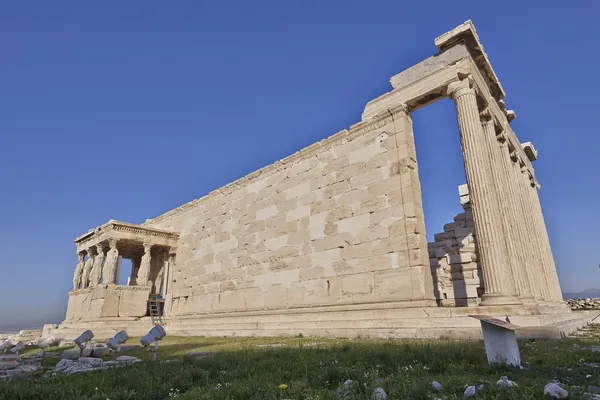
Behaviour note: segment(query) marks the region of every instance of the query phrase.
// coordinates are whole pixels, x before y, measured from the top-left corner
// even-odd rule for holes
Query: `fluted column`
[[[512,221],[512,216],[513,212],[509,197],[510,193],[510,185],[504,161],[508,161],[509,153],[504,154],[498,143],[495,124],[490,111],[487,106],[480,114],[484,137],[488,153],[488,159],[490,166],[490,181],[495,185],[496,201],[494,209],[498,210],[494,223],[501,227],[502,231],[501,237],[506,264],[510,269],[514,284],[515,291],[519,298],[529,300],[533,300],[528,294],[530,291],[525,273],[519,260],[516,244],[515,242],[517,237]]]
[[[520,168],[519,180],[520,188],[520,195],[523,212],[526,224],[530,247],[529,254],[532,265],[533,274],[537,277],[537,287],[539,295],[543,301],[547,301],[551,300],[549,290],[545,265],[545,258],[542,252],[538,238],[537,222],[534,213],[530,195],[530,183],[529,172],[525,166],[519,160]]]
[[[533,212],[537,234],[537,238],[545,268],[549,299],[555,302],[559,303],[563,302],[562,294],[551,249],[547,230],[542,211],[538,193],[538,187],[537,183],[533,177],[529,175],[530,181],[530,185],[528,190]]]
[[[470,76],[460,81],[452,83],[448,86],[448,93],[455,102],[463,152],[465,169],[472,207],[475,228],[483,276],[485,293],[482,297],[481,305],[500,305],[523,304],[515,295],[512,272],[506,262],[505,252],[503,250],[502,229],[497,207],[497,197],[489,169],[489,163],[487,147],[481,124],[476,94]]]
[[[497,142],[496,152],[502,176],[500,178],[503,182],[503,188],[501,192],[506,199],[507,203],[504,220],[507,231],[507,241],[512,253],[512,267],[517,269],[514,272],[518,294],[524,303],[531,303],[535,302],[534,280],[539,278],[532,273],[532,263],[528,261],[527,254],[530,250],[527,236],[524,230],[525,223],[520,202],[517,197],[519,192],[520,185],[518,181],[519,177],[514,171],[515,168],[511,159],[506,133],[502,131],[496,136]]]
[[[522,192],[522,176],[520,162],[519,158],[515,151],[510,152],[511,168],[511,182],[512,184],[517,217],[517,224],[520,235],[520,253],[525,265],[526,270],[530,280],[531,291],[535,301],[539,303],[543,301],[537,266],[534,255],[531,232],[531,226],[529,220],[526,216],[525,209],[524,195]]]

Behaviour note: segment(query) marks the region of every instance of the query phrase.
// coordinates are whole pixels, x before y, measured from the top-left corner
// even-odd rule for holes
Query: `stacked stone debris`
[[[444,232],[435,234],[434,237],[435,241],[428,244],[428,249],[436,296],[440,305],[448,307],[477,305],[483,288],[481,269],[477,259],[473,218],[467,185],[459,186],[460,201],[464,211],[454,217],[454,222],[444,225]]]
[[[571,299],[567,300],[567,303],[570,308],[574,310],[598,309],[600,309],[600,298],[581,298],[579,299]]]

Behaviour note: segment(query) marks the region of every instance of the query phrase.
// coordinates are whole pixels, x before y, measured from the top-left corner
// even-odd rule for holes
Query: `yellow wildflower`
[[[280,384],[279,387],[281,390],[284,390],[288,388],[289,387],[285,384]]]

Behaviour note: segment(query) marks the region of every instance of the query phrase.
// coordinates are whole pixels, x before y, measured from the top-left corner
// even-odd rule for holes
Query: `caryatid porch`
[[[145,316],[148,298],[150,294],[165,296],[168,289],[169,266],[175,263],[176,246],[179,235],[171,232],[170,232],[112,220],[75,239],[77,248],[78,262],[74,272],[73,285],[66,319],[84,319],[96,317]],[[131,270],[127,285],[118,285],[119,281],[121,262],[123,258],[131,260]]]

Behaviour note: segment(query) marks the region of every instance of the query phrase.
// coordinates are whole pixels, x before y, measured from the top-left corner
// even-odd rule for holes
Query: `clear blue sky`
[[[390,89],[388,78],[436,52],[433,38],[471,18],[507,94],[507,105],[518,113],[512,125],[522,141],[533,141],[541,154],[535,165],[542,187],[541,196],[563,290],[570,291],[600,286],[599,256],[600,136],[598,126],[599,5],[592,1],[472,2],[400,1],[358,2],[346,1],[204,1],[2,2],[0,12],[0,329],[62,320],[76,260],[73,238],[111,218],[138,223],[193,199],[359,121],[365,103]],[[453,103],[447,99],[413,114],[429,237],[460,211],[456,186],[465,182]]]

